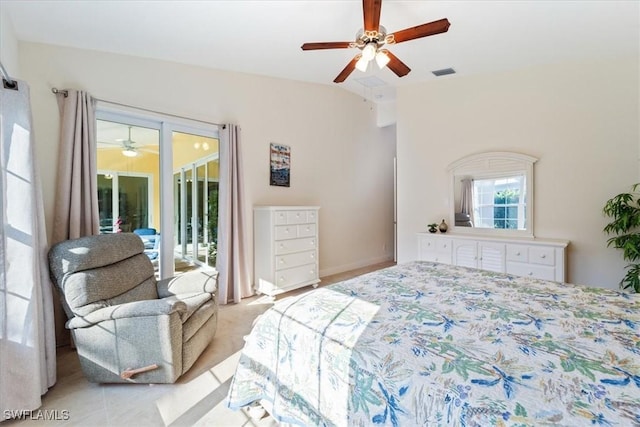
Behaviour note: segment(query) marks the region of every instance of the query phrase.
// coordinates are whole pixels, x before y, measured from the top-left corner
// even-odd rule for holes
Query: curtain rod
[[[93,97],[95,100],[101,102],[122,107],[131,108],[143,111],[181,119],[202,123],[210,125],[220,126],[224,126],[217,123],[209,122],[205,121],[177,115],[154,110],[149,109],[116,102],[105,100],[98,98]],[[50,90],[55,94],[62,94],[65,98],[68,97],[68,90],[64,89],[58,89],[54,87]]]
[[[3,84],[5,88],[13,89],[17,89],[17,81],[11,78],[1,62],[0,63],[0,73],[2,74],[3,80]]]

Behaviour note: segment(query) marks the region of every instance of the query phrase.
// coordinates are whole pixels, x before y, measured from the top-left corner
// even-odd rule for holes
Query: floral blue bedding
[[[260,400],[280,422],[304,425],[483,426],[492,425],[533,426],[640,425],[640,296],[614,290],[551,282],[433,263],[416,262],[399,265],[279,301],[259,319],[248,338],[227,397],[228,407],[236,409]]]

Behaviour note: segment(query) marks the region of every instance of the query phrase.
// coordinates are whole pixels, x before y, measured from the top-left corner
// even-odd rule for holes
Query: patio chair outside
[[[160,239],[160,235],[155,228],[140,228],[134,230],[133,233],[139,236],[144,244],[144,252],[151,261],[157,261],[159,255]]]

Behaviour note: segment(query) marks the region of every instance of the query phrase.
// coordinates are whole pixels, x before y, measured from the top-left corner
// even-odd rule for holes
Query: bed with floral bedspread
[[[505,425],[520,426],[584,426],[588,425],[621,426],[640,425],[640,296],[615,290],[557,283],[427,262],[413,262],[388,268],[280,301],[259,318],[244,347],[227,399],[228,406],[235,409],[260,401],[279,422],[304,425],[367,426],[371,425],[430,426],[450,425],[471,426]]]

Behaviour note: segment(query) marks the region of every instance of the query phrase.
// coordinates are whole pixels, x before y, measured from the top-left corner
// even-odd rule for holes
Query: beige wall
[[[2,11],[0,7],[0,60],[5,68],[12,78],[21,78],[19,65],[18,50],[18,42],[14,30],[13,25],[7,14]]]
[[[568,281],[582,284],[616,288],[623,275],[624,263],[619,252],[606,247],[606,235],[601,231],[607,222],[601,211],[605,201],[638,181],[639,129],[639,62],[637,57],[610,61],[561,64],[491,75],[445,78],[430,83],[401,87],[398,93],[398,183],[399,261],[415,259],[417,250],[415,232],[426,230],[426,224],[448,218],[448,185],[446,167],[452,162],[469,154],[490,151],[516,151],[540,158],[535,165],[535,201],[534,224],[536,237],[567,239],[571,241],[568,253]]]
[[[20,64],[24,77],[30,84],[37,150],[44,190],[46,217],[50,232],[54,199],[58,138],[58,109],[50,87],[82,89],[101,99],[216,123],[235,123],[240,125],[246,196],[246,212],[250,228],[252,223],[252,206],[258,204],[307,204],[320,206],[320,267],[322,276],[388,259],[392,256],[393,224],[393,159],[395,152],[395,127],[377,128],[375,108],[357,96],[334,86],[310,84],[208,69],[134,57],[20,42],[19,47]],[[290,188],[269,187],[269,142],[291,145],[292,176]]]

